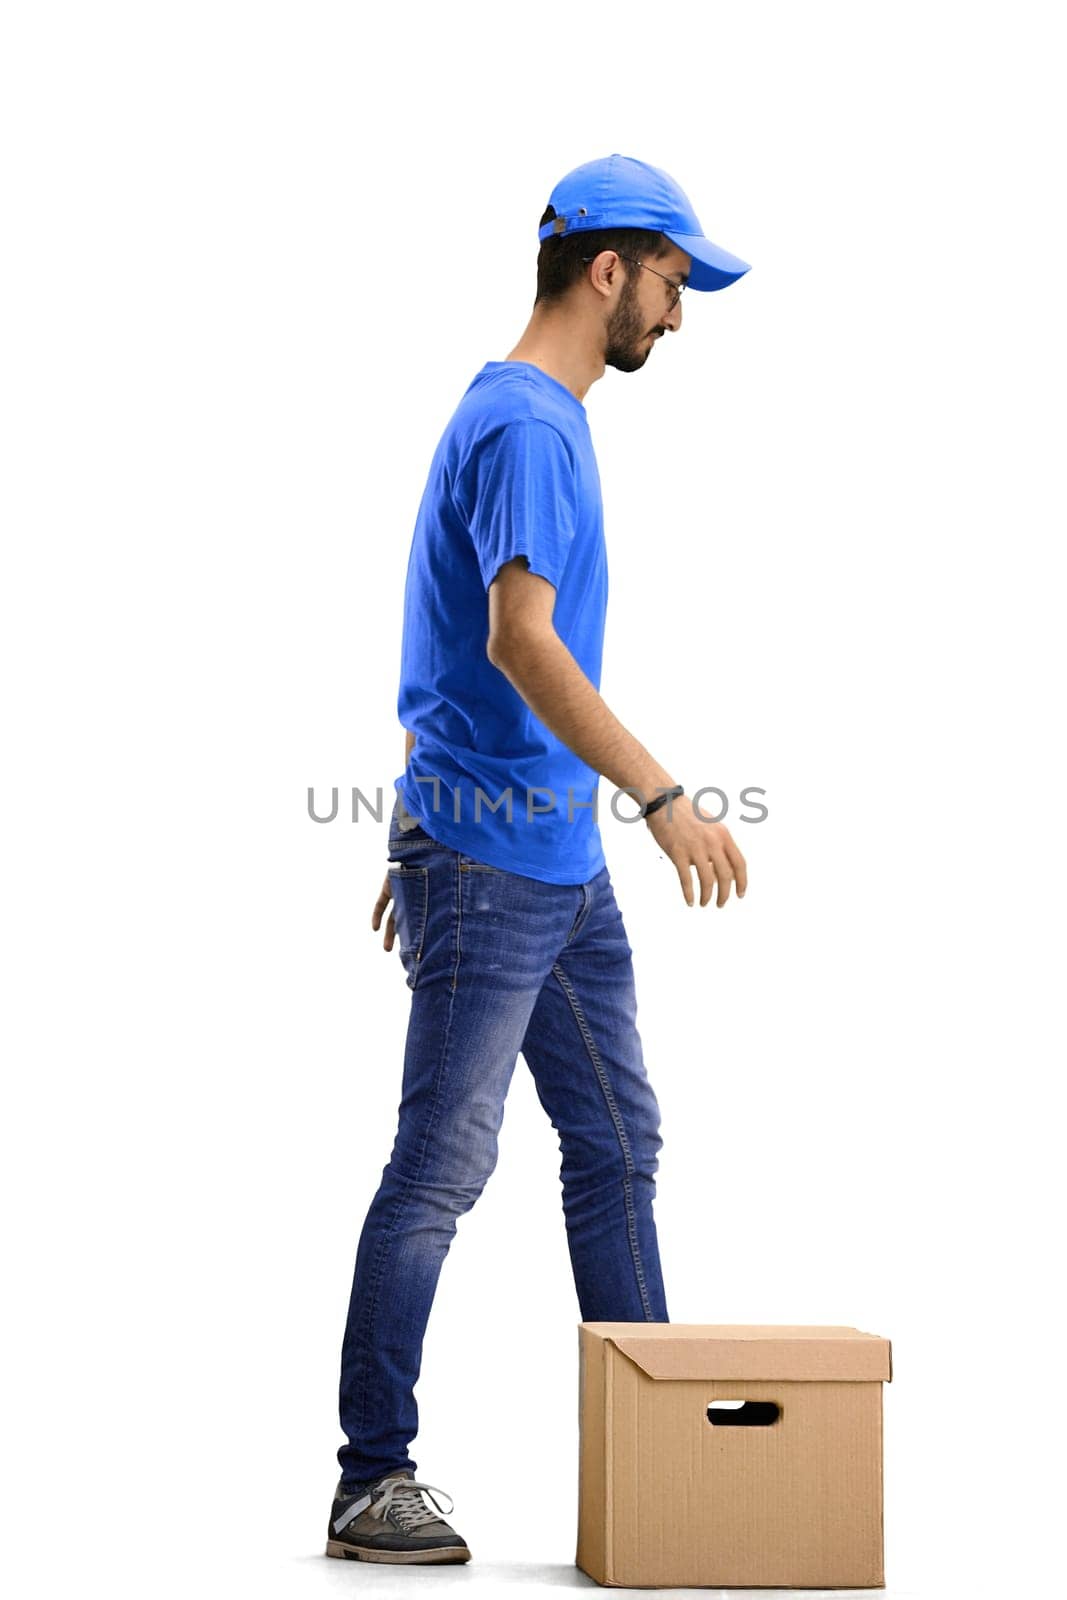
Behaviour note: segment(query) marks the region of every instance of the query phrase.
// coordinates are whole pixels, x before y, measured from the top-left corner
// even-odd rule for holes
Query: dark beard
[[[638,371],[645,363],[649,350],[643,349],[643,340],[650,330],[644,328],[637,309],[637,291],[636,278],[627,278],[620,300],[607,325],[606,334],[605,365],[624,372]]]

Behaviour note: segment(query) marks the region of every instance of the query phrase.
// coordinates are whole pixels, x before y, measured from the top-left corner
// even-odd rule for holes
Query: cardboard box
[[[639,1587],[883,1587],[882,1382],[892,1380],[890,1341],[849,1327],[584,1322],[579,1325],[579,1514],[576,1565],[601,1585]]]

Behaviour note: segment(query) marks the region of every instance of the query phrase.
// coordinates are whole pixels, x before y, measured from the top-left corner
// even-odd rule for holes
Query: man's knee
[[[438,1215],[458,1217],[471,1209],[481,1194],[496,1164],[495,1154],[493,1159],[463,1173],[443,1174],[430,1179],[417,1179],[406,1174],[403,1168],[394,1161],[390,1162],[383,1176],[383,1186],[404,1196],[407,1201]]]

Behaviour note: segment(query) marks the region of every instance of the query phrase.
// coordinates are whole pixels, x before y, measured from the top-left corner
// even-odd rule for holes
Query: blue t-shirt
[[[419,509],[406,574],[398,715],[402,726],[416,736],[408,767],[394,784],[408,810],[430,836],[485,863],[551,883],[584,884],[606,864],[594,811],[599,775],[541,722],[487,654],[490,585],[501,566],[519,554],[557,589],[552,625],[596,688],[600,680],[608,581],[600,483],[585,407],[566,387],[528,362],[490,360],[472,380],[438,443]]]

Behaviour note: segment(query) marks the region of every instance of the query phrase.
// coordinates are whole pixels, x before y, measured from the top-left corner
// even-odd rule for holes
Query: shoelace
[[[434,1504],[442,1510],[432,1491],[438,1487],[405,1478],[392,1478],[385,1483],[380,1498],[376,1498],[368,1510],[369,1515],[382,1518],[395,1503],[397,1518],[406,1531],[438,1519],[434,1513],[429,1511],[420,1497],[420,1491],[429,1492]],[[455,1507],[453,1502],[449,1508],[449,1516]],[[442,1489],[438,1489],[438,1493],[449,1494]]]

